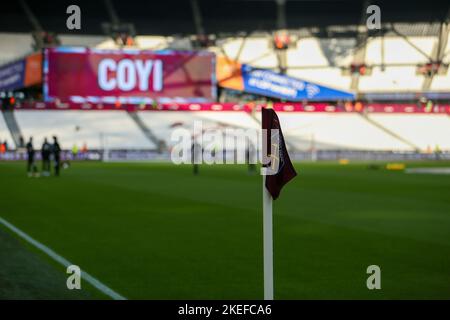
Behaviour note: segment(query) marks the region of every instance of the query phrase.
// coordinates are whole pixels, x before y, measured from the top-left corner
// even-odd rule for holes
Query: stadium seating
[[[279,112],[279,117],[289,146],[297,150],[309,150],[313,147],[317,150],[338,150],[411,151],[417,148],[423,151],[433,150],[437,147],[442,150],[450,150],[450,117],[446,115],[408,114],[369,114],[367,119],[362,115],[354,113]],[[147,139],[140,129],[124,111],[34,111],[18,110],[15,114],[25,139],[32,135],[35,139],[36,146],[40,145],[45,137],[58,136],[63,148],[70,149],[75,143],[79,146],[86,143],[89,148],[124,149],[156,149],[156,144]],[[261,119],[258,113],[254,116],[245,112],[225,112],[203,111],[196,112],[172,111],[138,111],[138,116],[157,138],[163,141],[171,148],[177,141],[171,141],[171,134],[175,128],[183,128],[193,132],[195,121],[200,121],[204,130],[212,129],[222,131],[228,128],[259,128]],[[6,139],[12,147],[12,140],[3,119],[0,117],[0,139]]]
[[[383,92],[414,92],[421,91],[424,81],[424,77],[416,73],[417,65],[428,62],[426,55],[431,56],[438,38],[431,36],[409,36],[405,38],[390,34],[382,39],[378,37],[369,39],[366,45],[364,63],[372,67],[372,72],[359,78],[358,89],[362,93]],[[342,69],[349,66],[354,59],[355,45],[354,39],[339,38],[335,39],[320,39],[312,37],[302,37],[286,51],[287,65],[287,74],[291,76],[344,90],[350,90],[351,76]],[[219,54],[225,53],[229,58],[261,68],[278,69],[278,58],[272,46],[272,38],[267,35],[254,35],[244,38],[235,37],[222,39],[220,43],[223,48],[213,47],[209,49]],[[0,53],[0,64],[15,60],[30,53],[33,41],[30,34],[16,34],[0,33],[0,41],[11,44]],[[106,49],[117,48],[116,44],[111,40],[103,36],[91,36],[59,35],[61,45],[94,47]],[[171,37],[151,36],[139,36],[135,38],[139,49],[160,49],[174,41]],[[450,73],[438,74],[433,79],[429,90],[433,92],[444,92],[450,90]],[[450,54],[443,58],[444,63],[450,63]],[[445,53],[450,51],[450,41],[448,41]]]
[[[450,150],[450,117],[443,115],[401,114],[384,114],[372,113],[366,118],[358,114],[330,113],[299,113],[279,112],[285,133],[292,147],[305,151],[313,146],[318,149],[411,150],[415,147],[422,150],[433,150],[436,146],[444,150]],[[17,110],[16,117],[25,139],[31,135],[35,136],[35,145],[40,145],[44,136],[58,135],[64,148],[70,148],[75,143],[79,145],[86,143],[89,148],[144,149],[156,149],[156,142],[151,142],[126,112],[112,111],[35,111]],[[401,37],[390,32],[384,38],[374,37],[369,38],[365,47],[364,63],[372,67],[370,73],[360,77],[356,84],[359,93],[405,93],[422,92],[425,76],[417,74],[417,65],[426,63],[436,48],[437,36],[426,35]],[[351,90],[352,76],[347,72],[343,72],[354,60],[356,40],[348,38],[321,39],[310,36],[302,36],[286,50],[287,75],[344,90]],[[189,112],[172,111],[138,112],[138,116],[157,138],[171,146],[170,134],[174,128],[183,127],[191,130],[195,120],[202,120],[204,128],[224,129],[228,127],[239,128],[258,128],[260,119],[244,112],[193,111]],[[224,48],[214,47],[208,49],[221,54],[225,53],[230,58],[262,68],[277,69],[279,60],[272,44],[272,37],[268,34],[253,34],[247,37],[222,38],[217,42]],[[31,52],[32,38],[30,34],[14,34],[0,33],[0,41],[10,44],[0,54],[0,64],[16,59]],[[116,48],[116,44],[106,36],[82,36],[61,34],[59,38],[63,45],[103,48]],[[137,36],[136,42],[139,49],[158,49],[176,41],[173,37],[153,36]],[[428,92],[450,92],[450,72],[434,75]],[[12,147],[12,139],[2,117],[0,117],[0,140],[6,139]],[[450,54],[443,58],[444,63],[450,63]],[[449,40],[444,51],[448,53],[450,49]]]
[[[4,142],[6,139],[6,141],[10,147],[14,147],[13,141],[9,130],[4,120],[4,118],[2,114],[0,114],[0,143]]]
[[[159,138],[165,141],[168,146],[175,144],[171,139],[171,132],[176,128],[184,128],[191,131],[193,130],[195,121],[201,121],[203,129],[213,129],[222,130],[226,128],[258,128],[259,126],[258,122],[247,113],[243,112],[207,112],[209,111],[191,112],[168,111],[164,112],[140,112],[139,116],[143,121],[157,136]]]
[[[322,85],[329,86],[336,89],[346,90],[350,90],[351,78],[349,75],[342,75],[340,68],[334,67],[326,67],[322,68],[316,68],[288,69],[287,74],[293,77],[298,78],[305,80],[314,82]]]
[[[9,45],[3,45],[0,51],[0,65],[16,60],[32,52],[32,46],[33,40],[31,34],[2,33],[0,33],[0,43]]]
[[[387,114],[371,114],[369,117],[388,129],[414,144],[423,151],[429,150],[429,149],[433,150],[437,147],[441,149],[450,150],[450,117],[447,115],[421,115]]]
[[[436,75],[432,81],[430,89],[433,91],[447,91],[448,93],[450,86],[450,72],[448,71],[446,75]],[[446,54],[443,59],[443,63],[448,64],[450,64],[450,54],[448,54],[450,51],[450,41],[449,41],[447,41],[447,45],[445,50]],[[450,36],[449,35],[449,40],[450,40]]]
[[[105,36],[91,36],[83,35],[85,36],[69,35],[59,35],[58,37],[61,43],[61,45],[66,46],[75,46],[92,47],[97,46],[102,43],[108,40],[109,40],[109,38]]]
[[[16,118],[26,140],[30,135],[34,136],[36,146],[40,146],[44,137],[51,138],[52,134],[58,136],[62,147],[68,149],[72,148],[74,144],[81,146],[86,142],[88,148],[93,149],[97,148],[116,149],[154,149],[155,145],[148,140],[125,112],[117,111],[45,111],[47,110],[33,111],[20,110],[16,112]]]
[[[275,53],[272,49],[270,45],[270,37],[252,37],[245,39],[235,39],[233,38],[224,42],[223,47],[228,56],[232,58],[239,57],[239,61],[243,63],[248,63],[256,67],[265,68],[275,68],[277,65],[277,58]]]
[[[317,150],[331,149],[382,150],[411,150],[411,147],[380,129],[369,122],[359,114],[332,113],[291,113],[286,112],[278,114],[283,127],[283,132],[291,146],[300,150],[307,150],[314,146]]]
[[[421,91],[424,80],[424,76],[416,74],[417,65],[429,62],[426,55],[431,56],[437,41],[437,37],[429,36],[409,36],[405,38],[391,34],[382,39],[378,38],[370,38],[366,45],[364,63],[373,67],[371,73],[360,77],[358,87],[359,92],[414,92]],[[350,39],[321,39],[310,37],[300,38],[298,42],[287,50],[287,74],[291,76],[344,90],[350,90],[351,76],[347,73],[342,72],[342,67],[348,67],[353,61],[355,43]],[[224,52],[232,59],[237,59],[243,63],[249,63],[256,67],[276,69],[278,65],[277,57],[271,46],[271,37],[266,36],[253,36],[246,39],[232,38],[224,40],[223,51],[218,48],[211,49],[218,53]],[[430,91],[442,91],[450,89],[450,73],[443,75],[436,75],[431,84]],[[442,60],[447,64],[450,60],[450,54]],[[450,52],[450,40],[445,51]],[[387,65],[382,68],[383,63]]]

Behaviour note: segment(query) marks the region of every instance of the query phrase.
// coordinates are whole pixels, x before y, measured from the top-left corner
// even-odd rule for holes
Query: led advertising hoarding
[[[216,97],[215,68],[215,55],[207,52],[173,51],[169,50],[159,51],[131,50],[104,50],[81,48],[59,48],[47,49],[45,53],[44,78],[44,96],[46,101],[90,102],[95,103],[132,103],[172,102],[203,102],[214,101]]]

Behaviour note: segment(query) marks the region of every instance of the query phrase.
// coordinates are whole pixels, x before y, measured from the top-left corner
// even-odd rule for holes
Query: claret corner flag
[[[286,147],[279,120],[277,115],[273,109],[262,108],[262,129],[267,131],[267,136],[266,141],[263,141],[265,148],[263,145],[263,159],[267,157],[271,161],[265,166],[270,167],[274,170],[271,174],[266,176],[265,185],[274,200],[278,198],[284,185],[294,178],[297,174],[292,164]],[[272,132],[276,130],[276,134]]]
[[[262,158],[264,170],[262,170],[263,178],[263,235],[264,267],[264,300],[274,300],[273,268],[273,228],[272,205],[273,200],[278,198],[284,185],[294,178],[297,174],[290,160],[285,143],[278,117],[273,109],[265,108],[261,108],[262,116]]]

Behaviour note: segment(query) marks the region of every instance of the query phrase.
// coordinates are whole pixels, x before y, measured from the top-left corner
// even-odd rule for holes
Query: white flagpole
[[[263,175],[263,239],[264,273],[264,300],[273,300],[274,298],[273,268],[273,233],[272,210],[272,205],[273,199],[268,191],[265,186],[266,177],[267,176]]]

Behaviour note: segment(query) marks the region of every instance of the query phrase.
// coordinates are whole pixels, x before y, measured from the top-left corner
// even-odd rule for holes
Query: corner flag
[[[264,300],[273,300],[274,296],[273,271],[273,236],[272,205],[273,199],[277,199],[284,185],[294,178],[297,174],[290,160],[285,143],[278,117],[273,109],[268,109],[262,108],[262,128],[263,136],[262,157],[264,169],[262,172],[263,176],[263,227],[264,273]]]
[[[263,146],[263,159],[266,157],[271,160],[269,165],[274,171],[266,177],[265,186],[275,201],[278,198],[282,187],[295,177],[297,174],[292,164],[288,154],[278,117],[273,109],[268,109],[262,108],[262,130],[266,129],[268,133],[267,138],[265,142],[266,146]],[[277,155],[272,153],[272,150],[276,151]],[[272,141],[274,137],[278,141]],[[278,132],[275,134],[272,132],[274,131]],[[268,152],[270,149],[270,155]]]

